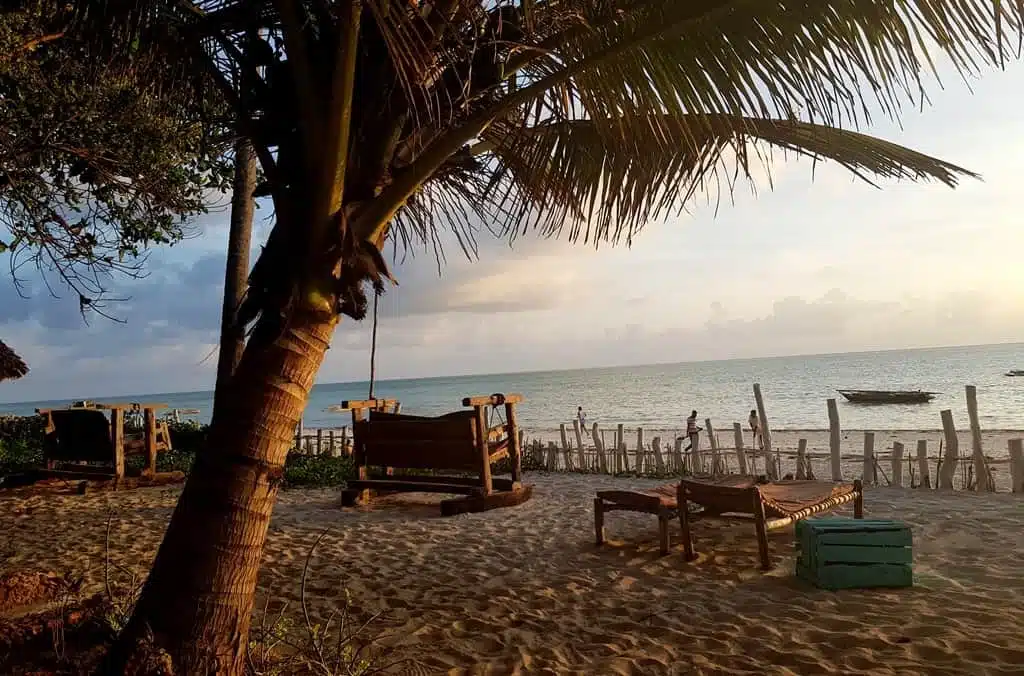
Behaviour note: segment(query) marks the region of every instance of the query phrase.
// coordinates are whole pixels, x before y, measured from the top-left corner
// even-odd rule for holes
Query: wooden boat
[[[918,390],[908,391],[853,390],[841,389],[837,391],[852,403],[877,404],[901,404],[924,403],[930,402],[937,393]]]
[[[1009,370],[1005,375],[1010,377],[1021,376],[1019,377],[1024,377],[1024,370]]]

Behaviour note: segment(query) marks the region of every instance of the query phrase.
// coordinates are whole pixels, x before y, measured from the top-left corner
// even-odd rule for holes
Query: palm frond
[[[566,100],[592,118],[614,115],[705,112],[801,118],[833,125],[858,125],[870,120],[873,107],[895,117],[902,104],[922,102],[924,76],[933,69],[933,57],[941,53],[963,74],[975,73],[984,66],[1000,64],[1010,51],[1001,36],[1004,31],[1021,32],[1021,3],[931,0],[790,0],[766,3],[757,0],[633,1],[566,0],[557,4],[563,11],[576,6],[587,29],[566,31],[547,56],[529,61],[523,66],[532,81],[558,80],[561,72],[572,76],[554,89],[544,89],[548,109],[564,112]],[[608,19],[609,3],[616,10],[614,20]]]
[[[900,107],[923,104],[928,73],[937,73],[933,60],[942,55],[965,76],[1001,62],[1011,53],[1004,32],[1021,33],[1022,4],[981,0],[857,0],[764,2],[760,0],[563,0],[545,6],[548,31],[521,35],[521,43],[503,55],[502,67],[514,70],[497,85],[466,98],[469,115],[449,120],[416,150],[418,157],[363,215],[381,229],[395,208],[443,169],[445,157],[476,138],[486,127],[512,122],[523,129],[576,120],[622,120],[623,124],[598,126],[607,143],[629,141],[619,132],[633,125],[658,125],[686,115],[727,115],[778,121],[791,118],[838,127],[860,128],[879,112],[897,120]],[[635,199],[632,214],[622,213],[624,203],[595,205],[597,211],[620,213],[626,222],[636,222],[659,207]],[[521,175],[529,170],[522,157],[500,157]],[[532,155],[541,174],[550,158]],[[652,131],[670,138],[677,131],[665,128]],[[615,193],[600,193],[591,197],[602,198]]]
[[[725,158],[735,158],[739,174],[749,174],[748,140],[838,162],[862,177],[933,178],[951,185],[966,172],[939,160],[840,128],[860,129],[879,114],[897,118],[901,107],[926,102],[925,84],[942,59],[966,76],[1002,63],[1021,34],[1024,2],[991,0],[419,0],[414,2],[363,0],[359,58],[344,199],[362,203],[349,226],[373,242],[390,226],[399,244],[438,247],[437,232],[450,229],[471,254],[474,223],[481,219],[504,234],[537,226],[543,233],[610,241],[627,240],[647,221],[678,211],[695,191],[714,186]],[[237,72],[247,66],[238,55],[245,33],[258,30],[281,47],[278,3],[262,0],[134,0],[138,25],[166,25],[198,45],[226,89],[238,88]],[[296,0],[311,54],[328,54],[339,29],[333,1]],[[283,140],[269,135],[256,144],[269,177],[274,180],[272,149]],[[328,82],[332,59],[311,59],[315,82]],[[299,60],[284,43],[277,64],[292,71]],[[465,157],[465,148],[482,138],[491,152]],[[76,0],[76,4],[119,7],[113,0]],[[236,104],[244,123],[254,112]],[[264,95],[262,105],[290,97]],[[326,110],[325,87],[315,103]]]
[[[737,177],[750,179],[758,159],[768,161],[760,149],[766,146],[804,157],[835,162],[871,184],[873,178],[935,180],[954,187],[962,176],[976,176],[965,169],[896,144],[853,131],[802,121],[716,114],[712,115],[654,115],[643,118],[562,121],[530,127],[492,126],[485,142],[489,151],[481,157],[480,172],[489,174],[490,186],[477,200],[463,195],[475,214],[484,215],[504,233],[514,235],[531,226],[552,237],[568,230],[569,239],[597,242],[629,241],[646,223],[677,214],[697,192],[722,187],[731,192]]]

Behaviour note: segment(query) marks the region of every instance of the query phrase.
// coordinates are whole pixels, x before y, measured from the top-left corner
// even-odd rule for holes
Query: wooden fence
[[[521,447],[524,451],[524,467],[538,470],[667,476],[690,474],[762,474],[769,478],[826,478],[837,481],[860,476],[865,484],[952,490],[996,491],[993,468],[1008,465],[1011,492],[1024,494],[1024,440],[1008,439],[1006,458],[984,453],[975,386],[966,386],[966,398],[971,434],[971,454],[961,455],[959,440],[950,409],[940,411],[943,436],[937,448],[926,439],[919,439],[912,455],[902,442],[893,442],[891,449],[876,449],[874,432],[864,432],[862,453],[842,453],[839,411],[835,398],[825,402],[829,423],[828,452],[808,450],[808,439],[799,439],[796,448],[773,445],[768,418],[760,386],[754,383],[753,392],[759,414],[764,448],[746,448],[741,423],[732,423],[732,441],[723,445],[711,419],[704,419],[707,448],[683,449],[688,440],[682,436],[664,440],[658,435],[646,441],[644,428],[627,431],[623,423],[603,430],[596,422],[586,431],[576,422],[560,425],[560,443],[526,438],[521,430]],[[310,430],[300,426],[296,431],[293,451],[311,455],[349,456],[352,445],[349,427]]]
[[[716,445],[696,452],[683,449],[681,440],[663,444],[660,437],[654,437],[649,444],[643,442],[643,428],[635,431],[640,440],[640,446],[586,446],[581,449],[570,442],[567,446],[535,439],[524,441],[526,467],[540,470],[664,476],[695,474],[761,474],[772,478],[833,479],[833,467],[838,462],[840,478],[863,478],[866,485],[888,485],[904,487],[994,491],[997,484],[993,476],[993,467],[1009,466],[1010,490],[1024,494],[1024,459],[1021,455],[1022,439],[1009,440],[1007,458],[985,456],[985,484],[976,481],[975,458],[943,455],[941,444],[938,455],[930,454],[928,440],[918,440],[916,454],[907,453],[903,442],[894,442],[891,449],[875,451],[873,432],[864,432],[866,453],[858,454],[808,451],[808,439],[799,439],[796,448],[777,447],[771,454],[735,445],[725,446]]]
[[[992,469],[1002,465],[1009,465],[1009,490],[1024,494],[1024,460],[1021,439],[1008,439],[1006,458],[985,454],[979,422],[976,387],[966,386],[966,398],[971,434],[971,455],[960,455],[959,440],[950,409],[940,412],[943,434],[936,456],[930,453],[928,440],[918,439],[915,454],[908,453],[902,442],[894,442],[891,449],[875,449],[875,433],[865,431],[862,454],[842,453],[838,407],[835,399],[826,400],[829,425],[829,452],[809,451],[807,439],[799,439],[796,448],[773,448],[769,423],[760,386],[755,383],[753,390],[762,429],[763,448],[751,449],[745,447],[741,423],[732,423],[732,445],[723,445],[710,419],[704,419],[707,448],[685,451],[686,438],[681,436],[663,441],[658,435],[646,443],[643,427],[635,430],[635,443],[627,439],[624,424],[617,425],[611,440],[596,422],[589,430],[581,430],[577,421],[573,421],[571,437],[566,424],[560,426],[560,443],[536,439],[523,442],[526,466],[551,471],[573,471],[660,476],[691,474],[762,474],[769,478],[827,478],[837,481],[859,476],[865,484],[952,490],[995,491],[997,484]]]
[[[293,443],[292,452],[308,455],[328,455],[334,457],[351,455],[352,445],[352,440],[348,425],[340,428],[317,429],[297,428]]]

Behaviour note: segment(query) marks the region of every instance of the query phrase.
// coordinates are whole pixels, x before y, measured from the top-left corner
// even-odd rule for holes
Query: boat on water
[[[860,390],[841,389],[836,390],[852,403],[877,404],[902,404],[925,403],[930,402],[938,393],[917,390],[911,391]]]
[[[1010,370],[1004,375],[1011,377],[1017,376],[1024,377],[1024,370],[1020,370],[1014,369],[1015,370]]]

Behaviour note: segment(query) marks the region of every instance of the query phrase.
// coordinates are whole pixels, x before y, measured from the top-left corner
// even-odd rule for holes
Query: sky
[[[1024,64],[1014,63],[967,83],[950,74],[930,90],[931,106],[903,114],[902,127],[884,120],[863,130],[937,156],[981,174],[982,180],[966,179],[955,191],[942,185],[886,182],[871,187],[837,167],[775,156],[769,173],[759,172],[756,193],[744,186],[718,207],[698,197],[685,214],[648,225],[631,247],[602,247],[529,237],[514,243],[482,239],[478,260],[468,261],[452,246],[440,273],[432,255],[419,254],[394,268],[400,285],[381,298],[377,364],[378,378],[417,377],[1021,341],[1024,337],[1024,236],[1020,180],[1024,168]],[[151,253],[148,277],[120,286],[131,299],[110,308],[125,324],[94,318],[85,326],[72,294],[53,299],[40,283],[31,283],[27,300],[18,296],[8,277],[0,278],[0,337],[27,360],[32,372],[21,381],[0,383],[0,402],[80,398],[212,389],[229,214],[224,210],[204,216],[195,224],[202,236]],[[369,366],[370,324],[343,322],[319,374],[319,383],[367,379]],[[257,210],[256,248],[267,235],[269,208]]]

